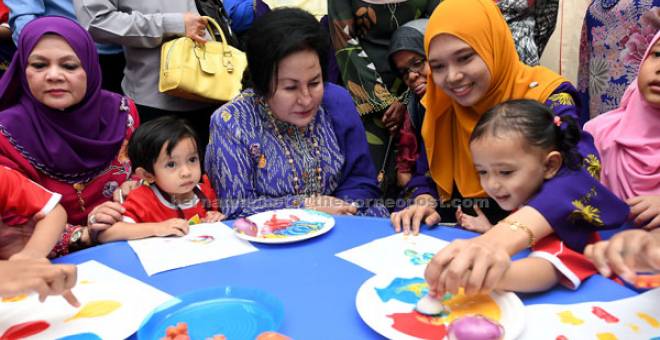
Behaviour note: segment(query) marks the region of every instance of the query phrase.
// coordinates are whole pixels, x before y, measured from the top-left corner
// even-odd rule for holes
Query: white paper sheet
[[[221,259],[253,252],[259,250],[248,242],[235,237],[233,230],[223,223],[219,222],[211,224],[198,224],[190,227],[189,234],[183,237],[155,237],[127,242],[135,252],[140,260],[146,273],[150,276],[160,272],[192,265]]]
[[[50,326],[42,332],[34,335],[28,339],[51,339],[83,333],[92,333],[103,339],[125,339],[136,331],[145,317],[158,306],[173,297],[155,288],[95,261],[89,261],[78,265],[78,282],[73,292],[82,304],[78,309],[69,305],[62,297],[56,296],[48,297],[44,303],[40,303],[36,294],[17,297],[15,302],[4,298],[0,304],[0,339],[9,327],[20,323],[43,320]],[[81,317],[80,313],[88,310],[87,317]],[[103,314],[104,307],[107,314],[92,317],[92,314]],[[97,308],[88,308],[96,304]]]
[[[346,250],[335,255],[376,274],[397,273],[416,273],[423,269],[435,253],[448,244],[448,242],[437,238],[422,234],[416,236],[399,233],[369,242],[357,247]]]
[[[660,288],[655,289],[633,297],[609,302],[589,302],[566,305],[542,304],[526,306],[527,320],[525,330],[519,339],[545,339],[554,340],[563,335],[567,339],[654,339],[660,336]],[[603,313],[599,310],[604,311],[614,317],[609,322],[594,313]]]

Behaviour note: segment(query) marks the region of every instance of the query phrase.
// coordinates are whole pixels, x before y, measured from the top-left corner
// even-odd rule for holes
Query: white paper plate
[[[416,300],[426,293],[426,286],[421,275],[397,276],[389,274],[385,275],[376,275],[365,281],[359,289],[356,296],[356,308],[363,321],[375,331],[390,339],[420,340],[420,338],[401,332],[393,327],[394,319],[387,316],[397,313],[408,313],[414,311],[415,303],[408,299],[409,302],[404,302],[400,299],[392,298],[384,302],[376,289],[381,289],[381,294],[392,296],[407,291],[408,297]],[[524,329],[525,319],[523,302],[513,293],[498,293],[494,292],[489,295],[500,309],[500,319],[496,320],[505,328],[505,340],[515,340]],[[419,282],[409,282],[413,286],[405,286],[399,285],[396,291],[390,286],[396,278],[415,280]],[[452,311],[448,317],[452,318],[452,312],[460,313],[459,309]]]
[[[279,210],[269,211],[253,215],[247,218],[258,226],[258,232],[256,236],[252,236],[241,233],[234,229],[235,233],[238,237],[251,242],[266,243],[275,244],[296,242],[319,236],[328,232],[335,226],[335,219],[330,215],[319,211],[304,209],[283,209]],[[264,233],[264,229],[269,223],[272,227],[274,218],[283,225],[289,224],[290,225],[276,231],[275,234]]]

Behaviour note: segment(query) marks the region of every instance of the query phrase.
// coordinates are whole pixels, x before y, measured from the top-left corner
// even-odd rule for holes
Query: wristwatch
[[[70,252],[76,251],[85,248],[83,241],[84,229],[86,227],[77,227],[72,233],[69,239],[69,248]]]

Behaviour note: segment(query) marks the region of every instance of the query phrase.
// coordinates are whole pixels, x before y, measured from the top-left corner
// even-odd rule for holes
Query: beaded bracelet
[[[524,225],[517,221],[512,221],[508,219],[505,219],[504,222],[508,224],[509,224],[509,228],[514,231],[515,231],[521,230],[528,234],[528,247],[533,247],[536,243],[536,239],[531,229],[525,225]]]

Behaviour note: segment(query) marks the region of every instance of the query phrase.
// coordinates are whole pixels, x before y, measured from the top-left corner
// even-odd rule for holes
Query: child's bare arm
[[[103,243],[122,240],[140,239],[155,236],[185,236],[188,232],[188,222],[182,219],[173,218],[162,222],[152,223],[135,223],[117,222],[111,227],[99,233],[98,240]]]
[[[65,228],[67,220],[67,216],[66,212],[62,206],[58,204],[47,214],[36,222],[34,231],[30,238],[24,247],[20,252],[13,255],[11,259],[45,258],[50,252],[61,236]]]
[[[538,292],[547,290],[553,287],[559,282],[561,274],[556,270],[552,263],[544,259],[540,258],[529,257],[519,260],[513,262],[497,285],[497,290],[502,290],[520,292]]]

